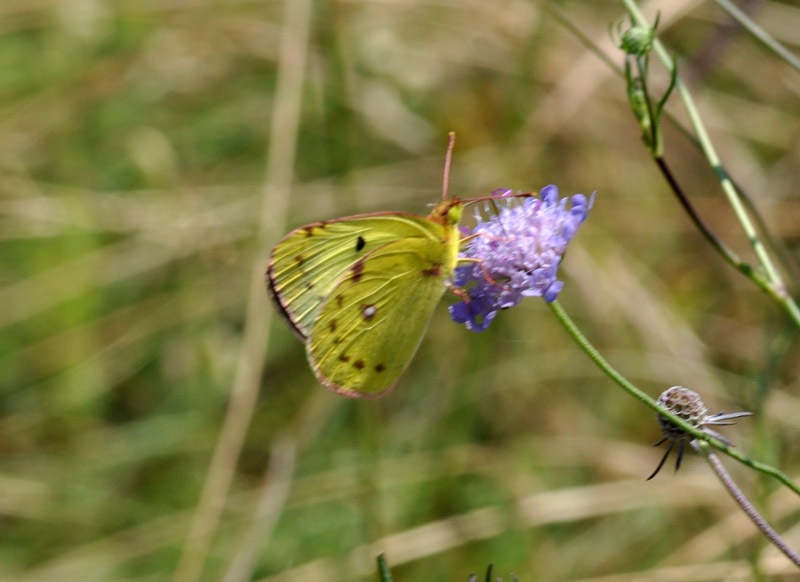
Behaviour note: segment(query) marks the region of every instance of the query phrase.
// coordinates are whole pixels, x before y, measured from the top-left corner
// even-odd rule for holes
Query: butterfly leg
[[[485,281],[493,286],[498,283],[490,275],[482,259],[472,258],[459,258],[458,261],[460,263],[474,263],[479,264],[483,272],[484,278]]]

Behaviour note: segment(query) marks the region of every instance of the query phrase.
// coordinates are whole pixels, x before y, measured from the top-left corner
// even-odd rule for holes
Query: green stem
[[[791,296],[787,293],[785,285],[779,272],[775,267],[758,234],[733,183],[725,171],[698,112],[688,89],[679,77],[676,85],[701,147],[712,168],[716,173],[721,186],[757,257],[765,272],[771,288],[770,295],[775,298],[789,315],[798,327],[800,327],[800,308]],[[653,48],[668,71],[673,71],[675,64],[660,41],[655,38]],[[622,0],[633,19],[638,26],[649,26],[634,0]]]
[[[378,571],[380,579],[380,582],[392,582],[393,579],[389,568],[384,555],[382,552],[378,554],[377,559]]]
[[[678,416],[658,405],[655,400],[631,383],[606,360],[581,332],[577,326],[556,300],[555,301],[549,304],[554,314],[570,335],[595,363],[615,382],[628,393],[652,409],[659,415],[667,419],[676,426],[698,440],[707,442],[712,446],[749,467],[771,476],[775,478],[795,493],[800,496],[800,488],[778,469],[751,459],[725,443],[699,430]]]
[[[626,72],[617,62],[612,59],[591,39],[579,29],[565,13],[555,0],[549,0],[542,5],[562,25],[567,29],[593,54],[602,61],[621,78],[626,78]],[[791,264],[785,250],[780,249],[775,243],[769,233],[761,216],[752,201],[734,180],[734,186],[747,209],[748,214],[755,223],[757,229],[773,253],[777,254],[785,271],[792,272],[793,282],[795,289],[799,278],[796,273],[797,267]],[[699,141],[689,130],[668,111],[663,111],[678,131],[694,145],[699,147]],[[771,287],[767,289],[764,285],[770,285],[762,276],[755,282],[789,312],[798,311],[791,306],[784,306],[781,294],[785,290],[778,291]],[[677,71],[673,69],[676,74],[671,78],[669,87],[662,98],[657,110],[660,113],[666,100],[677,81]],[[797,322],[797,316],[793,313],[792,318]],[[721,0],[716,1],[725,8]],[[785,293],[790,294],[787,288]]]

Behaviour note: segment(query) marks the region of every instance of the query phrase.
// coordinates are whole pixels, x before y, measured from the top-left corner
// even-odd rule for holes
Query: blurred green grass
[[[683,215],[642,148],[621,80],[554,19],[543,3],[531,1],[429,3],[418,1],[314,2],[287,220],[259,235],[276,93],[284,5],[279,2],[6,1],[0,11],[0,580],[167,580],[176,569],[220,432],[244,341],[250,271],[265,268],[269,247],[291,228],[313,220],[376,210],[426,211],[439,196],[446,132],[458,133],[450,188],[461,196],[485,195],[499,186],[530,191],[555,182],[565,193],[598,191],[595,207],[563,263],[563,304],[614,365],[653,395],[676,383],[699,390],[713,410],[752,409],[758,416],[726,432],[745,452],[797,475],[799,355],[795,337],[778,309],[713,254]],[[449,322],[444,306],[436,313],[420,352],[393,392],[377,402],[348,402],[322,390],[308,369],[302,347],[274,316],[259,397],[201,579],[221,580],[239,551],[263,490],[277,520],[257,541],[253,580],[376,580],[369,544],[380,541],[397,580],[463,580],[494,562],[496,575],[532,580],[724,579],[754,570],[771,579],[790,579],[789,569],[761,541],[697,458],[645,484],[661,453],[649,447],[659,436],[654,416],[597,373],[540,302],[531,299],[476,336]],[[693,86],[729,170],[752,195],[774,233],[798,257],[798,75],[742,34],[732,35]],[[711,226],[746,258],[751,254],[702,157],[678,131],[667,130],[667,157]],[[690,72],[725,20],[712,3],[688,2],[677,16],[661,1],[663,38]],[[796,501],[738,466],[730,468],[792,543],[798,544]],[[623,17],[619,2],[558,2],[558,6],[592,39],[608,46],[607,28]],[[791,48],[800,43],[800,11],[789,3],[762,2],[757,19]]]

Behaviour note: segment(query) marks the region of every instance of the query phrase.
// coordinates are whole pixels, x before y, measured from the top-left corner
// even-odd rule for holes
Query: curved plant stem
[[[751,280],[760,288],[778,302],[782,302],[784,297],[781,293],[778,293],[774,287],[748,264],[740,259],[737,255],[718,238],[697,212],[675,178],[665,160],[662,156],[655,156],[655,161],[671,188],[690,218],[701,233],[723,258],[727,262]]]
[[[699,430],[671,412],[659,406],[656,401],[630,382],[609,363],[597,350],[582,333],[558,302],[554,301],[549,306],[557,318],[571,336],[587,354],[608,376],[628,393],[633,396],[678,427],[696,439],[707,443],[749,467],[775,478],[795,493],[800,497],[800,488],[779,470],[773,467],[751,459],[718,439]]]
[[[755,253],[769,281],[770,294],[784,309],[797,326],[800,327],[800,308],[794,300],[787,292],[786,287],[779,272],[774,265],[771,258],[765,248],[737,190],[724,169],[703,123],[688,89],[681,79],[677,78],[675,84],[705,156],[718,178],[722,189]],[[653,42],[653,48],[668,71],[674,71],[675,63],[657,37]],[[648,27],[647,22],[634,0],[622,0],[628,10],[633,21],[639,26]]]
[[[798,267],[788,255],[785,249],[778,246],[768,230],[764,220],[752,199],[736,181],[728,176],[733,183],[735,189],[746,208],[749,215],[754,222],[756,229],[760,232],[764,242],[777,257],[785,272],[791,273],[792,281],[792,288],[796,294],[800,277],[798,273]],[[625,70],[578,27],[571,20],[554,0],[549,0],[541,5],[563,26],[568,30],[590,51],[601,60],[618,76],[624,79],[626,74]],[[695,146],[700,148],[700,142],[688,128],[670,112],[665,110],[663,114],[670,120],[674,128]],[[775,298],[776,292],[774,288],[765,289],[766,280],[758,274],[759,280],[755,282],[771,296]],[[714,0],[727,11],[730,4],[728,0]],[[759,36],[745,22],[740,23],[753,34]],[[749,265],[743,264],[750,272],[755,273]],[[735,14],[729,12],[734,19],[739,20]],[[742,270],[738,265],[734,265],[737,269]],[[780,50],[775,51],[784,56]],[[763,43],[767,41],[759,37]],[[796,61],[800,67],[800,60]]]
[[[704,456],[713,470],[736,502],[765,536],[798,567],[800,567],[800,557],[766,521],[749,501],[724,467],[716,453],[709,449],[708,444],[692,440],[691,445],[696,451]]]

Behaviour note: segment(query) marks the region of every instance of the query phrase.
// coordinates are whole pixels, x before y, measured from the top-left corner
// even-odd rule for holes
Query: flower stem
[[[796,325],[800,328],[800,308],[792,297],[788,294],[785,283],[763,244],[738,192],[721,163],[720,159],[701,119],[689,90],[680,78],[677,78],[675,84],[701,147],[709,163],[717,176],[723,191],[754,251],[766,275],[768,282],[766,290],[784,309]],[[674,71],[675,63],[657,37],[653,42],[653,47],[660,60],[668,71]],[[634,0],[622,0],[634,22],[641,26],[649,26]],[[759,282],[750,276],[760,287],[765,288]]]
[[[798,567],[800,567],[800,557],[766,521],[749,501],[724,467],[716,453],[709,449],[708,444],[692,440],[691,445],[698,453],[703,454],[711,467],[736,502],[765,536]]]
[[[717,251],[725,261],[751,280],[766,293],[781,304],[786,297],[777,291],[775,287],[748,264],[740,259],[735,253],[716,236],[707,224],[700,216],[679,184],[663,156],[654,156],[654,160],[684,209],[700,232]]]
[[[377,557],[378,573],[379,571],[380,582],[392,582],[393,580],[392,576],[385,558],[385,556],[381,551]]]
[[[705,442],[749,467],[775,478],[800,497],[800,488],[778,469],[751,459],[718,439],[699,430],[678,416],[658,405],[656,401],[629,381],[608,362],[588,340],[558,302],[554,301],[548,304],[558,320],[577,343],[598,366],[604,372],[623,389],[679,428],[698,440]]]

